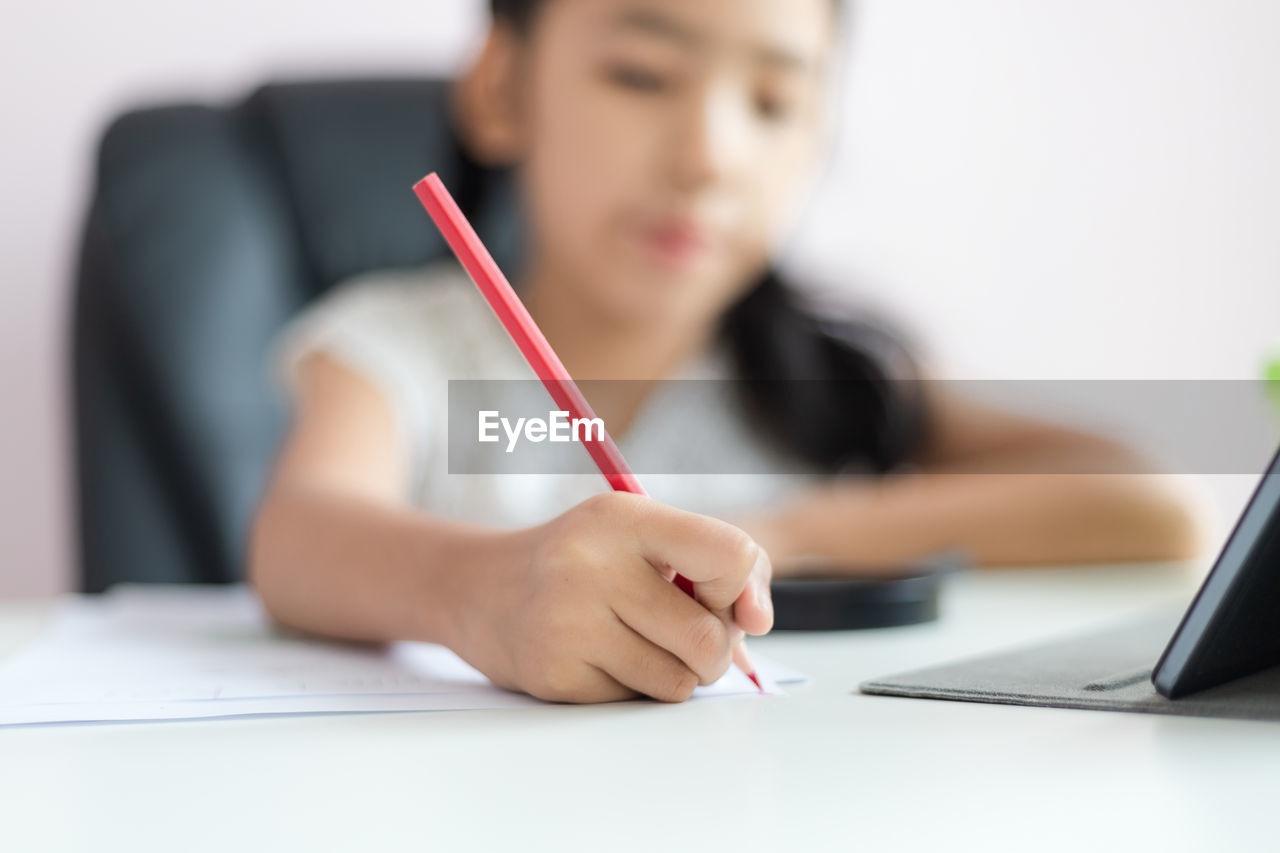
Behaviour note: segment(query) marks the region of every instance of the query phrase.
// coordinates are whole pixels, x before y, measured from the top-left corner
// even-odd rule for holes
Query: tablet
[[[1152,678],[1157,691],[1172,700],[1280,664],[1280,456],[1280,452],[1273,458],[1213,566],[1156,665]]]

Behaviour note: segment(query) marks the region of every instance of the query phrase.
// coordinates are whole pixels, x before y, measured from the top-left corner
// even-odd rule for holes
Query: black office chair
[[[428,171],[438,171],[504,268],[518,260],[520,237],[510,175],[479,167],[465,156],[448,120],[448,85],[442,80],[400,79],[269,84],[234,105],[176,105],[134,110],[112,121],[100,140],[94,193],[86,220],[75,288],[73,382],[81,589],[96,593],[117,582],[230,582],[241,578],[248,525],[286,421],[270,369],[270,343],[285,320],[337,282],[370,269],[416,267],[448,251],[410,189]]]

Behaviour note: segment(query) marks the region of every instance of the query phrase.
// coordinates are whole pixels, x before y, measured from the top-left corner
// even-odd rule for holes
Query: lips
[[[716,242],[709,229],[687,220],[667,220],[651,223],[642,229],[642,241],[650,253],[666,266],[686,267],[700,262],[712,252]]]

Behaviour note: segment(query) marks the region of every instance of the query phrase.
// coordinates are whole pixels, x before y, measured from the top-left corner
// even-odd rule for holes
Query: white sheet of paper
[[[63,604],[50,631],[0,664],[0,725],[200,718],[244,715],[516,708],[547,704],[532,697],[500,690],[446,647],[422,643],[398,643],[384,649],[340,644],[299,637],[273,628],[251,590],[243,587],[119,587],[98,598],[71,598]],[[732,667],[717,683],[695,689],[694,698],[757,693],[744,674]],[[775,662],[752,655],[767,691],[780,695],[778,684],[802,682],[808,678]]]

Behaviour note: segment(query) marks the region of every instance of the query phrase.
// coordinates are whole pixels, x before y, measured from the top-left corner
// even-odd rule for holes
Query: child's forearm
[[[1030,474],[950,473],[900,475],[880,481],[842,481],[814,492],[775,514],[741,525],[773,554],[776,574],[784,574],[803,556],[813,556],[838,566],[894,565],[934,551],[961,547],[980,565],[1017,565],[1190,558],[1202,551],[1204,535],[1201,521],[1184,493],[1167,477],[1145,474]]]
[[[357,641],[421,640],[452,645],[457,629],[458,601],[462,584],[482,562],[505,559],[510,536],[499,531],[446,521],[375,500],[318,489],[296,487],[272,491],[258,514],[249,556],[249,576],[271,615],[283,624],[301,630]]]

